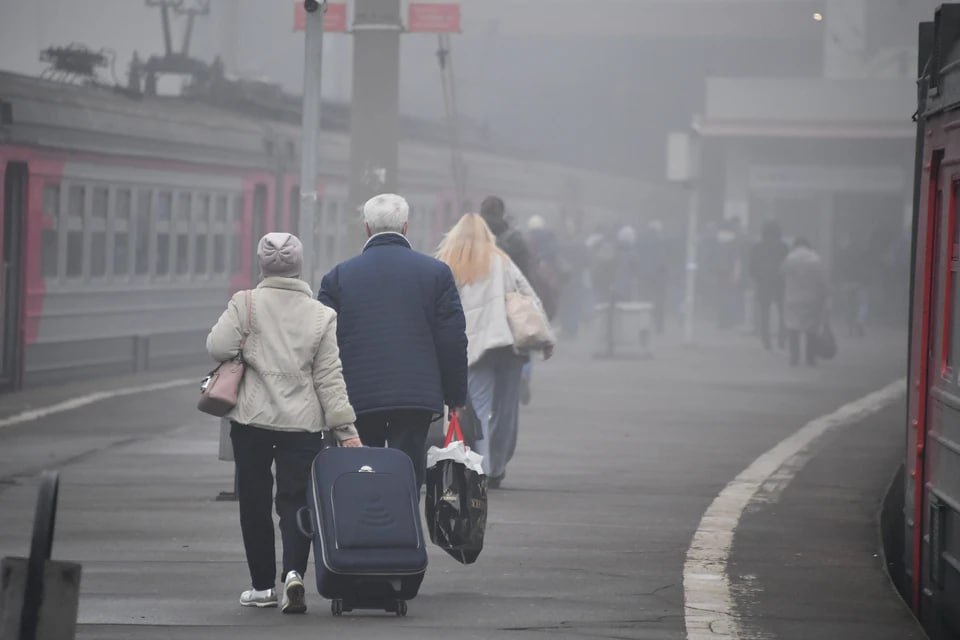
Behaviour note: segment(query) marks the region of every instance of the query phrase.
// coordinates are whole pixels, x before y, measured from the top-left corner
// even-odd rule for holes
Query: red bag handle
[[[456,440],[463,442],[464,440],[463,434],[460,426],[458,416],[454,412],[451,416],[444,443],[444,447],[449,446],[454,440],[454,436],[456,436]]]

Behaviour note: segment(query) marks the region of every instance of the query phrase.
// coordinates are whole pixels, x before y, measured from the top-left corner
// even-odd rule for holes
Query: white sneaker
[[[305,594],[305,590],[302,578],[298,572],[294,571],[289,571],[286,577],[284,585],[284,591],[282,607],[282,612],[292,614],[306,612]]]
[[[240,601],[241,606],[247,607],[268,608],[277,607],[278,603],[277,595],[275,589],[271,588],[266,590],[258,590],[252,589],[245,591],[241,594]]]

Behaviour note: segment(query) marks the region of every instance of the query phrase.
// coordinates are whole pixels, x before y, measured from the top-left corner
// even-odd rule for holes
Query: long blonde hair
[[[439,246],[435,257],[449,266],[459,287],[483,281],[491,271],[493,256],[504,256],[503,252],[497,247],[495,236],[481,216],[473,212],[464,215],[445,236]]]

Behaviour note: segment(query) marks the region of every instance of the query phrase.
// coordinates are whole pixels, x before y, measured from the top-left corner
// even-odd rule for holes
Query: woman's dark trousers
[[[276,579],[275,535],[272,515],[273,491],[272,464],[276,464],[276,510],[279,516],[283,553],[283,578],[291,569],[305,575],[309,556],[311,540],[300,533],[296,523],[296,512],[306,504],[306,494],[312,461],[322,448],[322,433],[315,433],[271,430],[232,422],[231,432],[237,471],[237,485],[242,536],[254,590],[263,590],[275,587]]]

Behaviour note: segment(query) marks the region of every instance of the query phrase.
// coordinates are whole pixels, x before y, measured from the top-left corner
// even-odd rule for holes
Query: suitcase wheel
[[[331,611],[333,616],[341,616],[344,610],[343,603],[343,599],[335,599],[331,601]]]
[[[398,617],[406,617],[407,613],[407,605],[405,601],[397,601],[395,607],[395,612]]]

